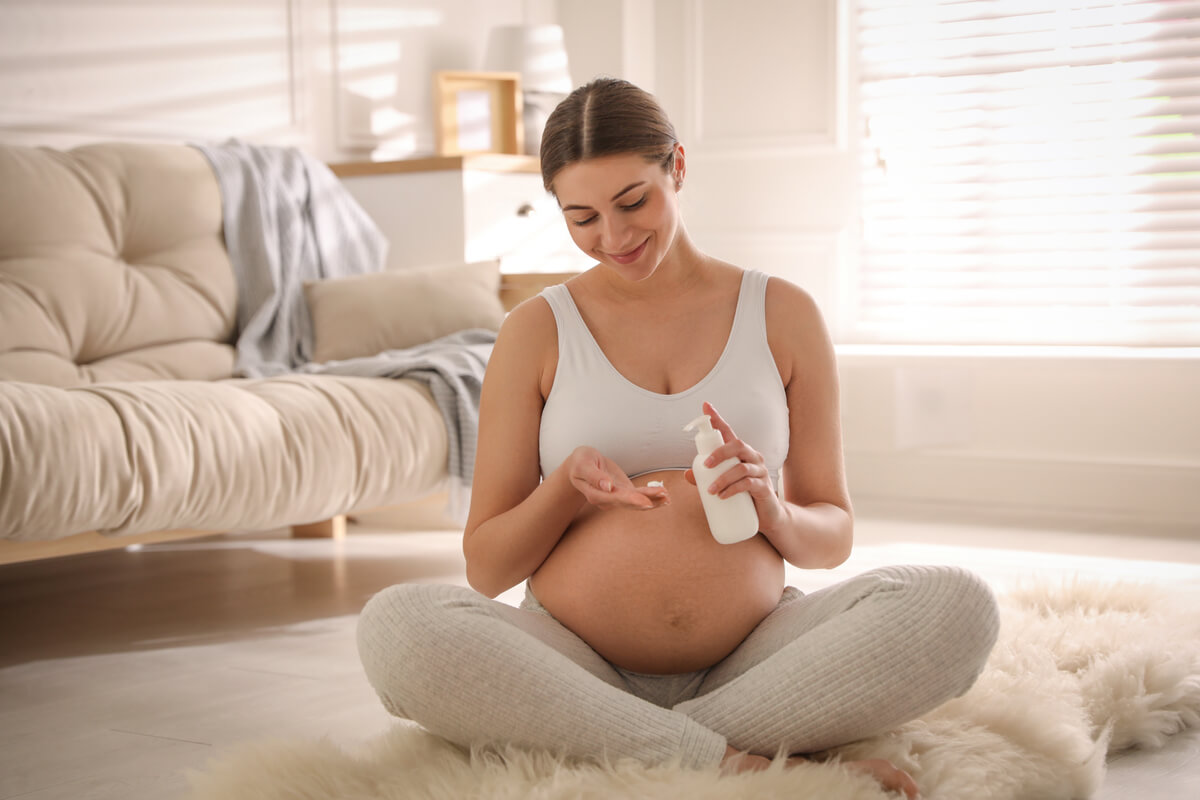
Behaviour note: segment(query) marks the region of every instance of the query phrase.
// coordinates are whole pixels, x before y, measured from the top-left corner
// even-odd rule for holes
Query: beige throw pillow
[[[307,282],[304,289],[313,325],[314,341],[313,361],[322,362],[374,355],[383,351],[414,346],[464,329],[479,328],[498,330],[506,314],[499,298],[499,261],[440,265],[391,270],[344,278]]]

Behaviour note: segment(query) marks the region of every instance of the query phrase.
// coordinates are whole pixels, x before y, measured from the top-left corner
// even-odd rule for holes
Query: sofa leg
[[[343,539],[346,535],[347,519],[346,515],[337,515],[329,519],[307,524],[292,526],[292,538],[329,538],[337,540]]]

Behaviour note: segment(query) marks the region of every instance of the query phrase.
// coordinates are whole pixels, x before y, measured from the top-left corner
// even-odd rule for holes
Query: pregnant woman
[[[623,80],[601,79],[575,90],[552,114],[542,138],[541,161],[545,186],[556,197],[575,244],[598,264],[513,310],[501,330],[483,384],[474,485],[463,545],[471,587],[399,584],[380,593],[363,609],[358,643],[367,675],[387,708],[460,745],[508,743],[596,759],[630,757],[649,763],[671,760],[734,771],[761,768],[776,754],[800,756],[889,731],[969,689],[982,669],[998,630],[996,604],[988,587],[968,572],[935,566],[880,569],[809,595],[785,585],[785,562],[800,568],[833,568],[851,551],[853,518],[843,470],[836,371],[832,347],[819,311],[805,291],[783,280],[722,262],[699,251],[684,229],[678,198],[686,177],[685,154],[668,119],[652,96]],[[737,544],[719,544],[710,533],[699,492],[751,496],[759,533]],[[712,484],[698,486],[690,466],[697,449],[683,426],[705,413],[724,439],[707,464],[736,459]],[[887,787],[916,796],[912,778],[883,760],[857,764]],[[524,581],[525,595],[520,609],[489,599]]]

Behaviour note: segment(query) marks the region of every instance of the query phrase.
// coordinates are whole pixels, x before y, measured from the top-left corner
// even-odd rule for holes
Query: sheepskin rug
[[[870,779],[838,765],[840,760],[885,757],[912,773],[927,800],[1065,800],[1090,797],[1103,781],[1107,754],[1128,748],[1154,748],[1182,728],[1200,725],[1200,614],[1152,587],[1138,584],[1103,584],[1075,581],[1016,589],[1001,598],[1003,618],[1000,639],[981,678],[969,693],[888,734],[839,749],[824,760],[785,769],[779,761],[763,772],[721,777],[716,769],[690,770],[671,765],[647,767],[624,761],[605,766],[576,763],[545,754],[514,750],[467,753],[413,726],[402,723],[361,752],[347,753],[328,741],[264,743],[250,746],[189,776],[193,800],[404,800],[455,798],[510,800],[642,799],[785,798],[792,800],[895,800]]]

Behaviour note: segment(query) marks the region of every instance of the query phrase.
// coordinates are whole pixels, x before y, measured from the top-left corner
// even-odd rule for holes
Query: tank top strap
[[[544,288],[540,294],[548,301],[555,319],[558,339],[559,361],[557,373],[565,374],[564,368],[579,370],[587,359],[594,357],[592,337],[575,304],[568,288],[561,283]]]
[[[765,303],[766,290],[769,277],[766,273],[755,270],[747,270],[744,274],[733,329],[731,333],[732,345],[740,348],[743,353],[753,349],[767,346]]]
[[[562,284],[556,284],[544,288],[539,294],[547,300],[554,316],[560,339],[564,333],[563,329],[569,317],[569,306],[572,304],[568,289]]]

